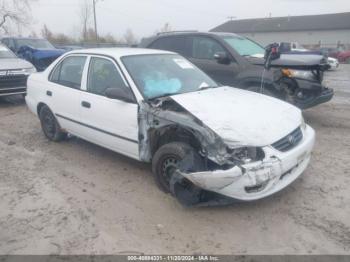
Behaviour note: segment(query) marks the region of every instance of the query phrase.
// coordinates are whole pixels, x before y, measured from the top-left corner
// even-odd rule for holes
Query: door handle
[[[52,96],[54,94],[50,91],[47,91],[46,94],[48,96]]]
[[[82,107],[89,108],[91,108],[91,104],[89,102],[83,101],[81,103]]]

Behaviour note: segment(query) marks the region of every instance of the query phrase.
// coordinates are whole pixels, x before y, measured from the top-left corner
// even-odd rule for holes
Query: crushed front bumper
[[[333,98],[334,94],[334,90],[329,88],[324,87],[321,93],[320,94],[301,101],[297,101],[295,105],[301,109],[306,109],[325,103],[329,101]]]
[[[300,91],[306,96],[302,98],[296,98],[293,104],[299,108],[302,109],[306,109],[325,103],[329,101],[333,98],[334,94],[334,90],[330,88],[328,88],[324,86],[320,83],[316,81],[312,81],[301,79],[297,79],[294,81],[296,81],[298,88],[298,92]]]
[[[204,190],[217,193],[224,196],[237,200],[244,201],[253,201],[267,197],[285,188],[297,179],[304,171],[307,167],[310,161],[311,155],[315,140],[315,131],[308,126],[303,132],[303,139],[298,146],[287,152],[281,152],[270,146],[264,147],[265,159],[259,162],[235,167],[228,170],[222,170],[193,173],[179,173],[184,177],[192,182],[196,186]]]

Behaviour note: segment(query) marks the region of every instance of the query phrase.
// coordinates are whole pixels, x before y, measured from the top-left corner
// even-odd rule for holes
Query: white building
[[[258,42],[263,45],[266,45],[275,42],[296,42],[309,47],[313,46],[324,47],[338,47],[343,46],[346,48],[350,48],[350,12],[348,13],[326,14],[322,15],[300,16],[296,16],[269,18],[253,19],[235,20],[229,21],[211,30],[214,32],[228,32],[235,33],[246,36]]]

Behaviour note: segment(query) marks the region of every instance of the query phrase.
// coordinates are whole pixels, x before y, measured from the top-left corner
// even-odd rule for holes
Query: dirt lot
[[[39,122],[27,109],[20,99],[0,100],[0,254],[123,254],[127,253],[178,254],[184,253],[191,254],[207,253],[216,254],[350,254],[350,66],[343,65],[337,72],[328,72],[326,82],[336,89],[336,97],[332,102],[304,112],[307,122],[317,130],[317,142],[312,161],[304,176],[287,189],[277,195],[255,203],[233,205],[225,207],[187,209],[178,204],[176,200],[158,190],[152,178],[149,166],[142,164],[81,140],[74,138],[60,144],[51,143],[46,140],[41,132]]]

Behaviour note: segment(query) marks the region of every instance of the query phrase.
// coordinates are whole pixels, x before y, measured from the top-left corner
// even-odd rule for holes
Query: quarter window
[[[113,62],[109,60],[101,58],[93,57],[95,58],[91,58],[90,67],[88,77],[88,89],[87,87],[88,92],[99,95],[105,95],[105,91],[109,88],[127,88],[119,72]]]
[[[216,41],[212,39],[205,37],[195,37],[194,36],[193,41],[192,58],[214,60],[214,55],[219,52],[226,52],[222,46]]]
[[[86,61],[86,57],[80,56],[70,56],[72,57],[65,58],[55,69],[51,76],[51,81],[61,85],[76,89],[80,89],[81,88],[81,84],[83,72]]]

